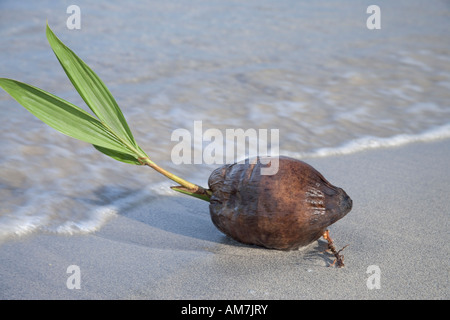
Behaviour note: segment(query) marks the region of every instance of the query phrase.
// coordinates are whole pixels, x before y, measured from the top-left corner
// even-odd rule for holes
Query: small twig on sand
[[[331,265],[329,266],[333,266],[336,264],[337,267],[341,268],[345,266],[344,263],[344,256],[339,254],[349,245],[344,246],[343,248],[338,251],[337,251],[333,241],[330,236],[329,234],[329,230],[326,230],[323,235],[323,237],[328,243],[328,249],[332,252],[335,257],[335,259]]]

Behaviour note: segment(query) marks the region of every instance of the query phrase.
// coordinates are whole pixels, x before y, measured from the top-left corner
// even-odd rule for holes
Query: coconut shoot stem
[[[181,185],[179,186],[174,186],[170,188],[174,190],[209,202],[212,193],[211,190],[207,189],[185,180],[166,170],[162,168],[146,157],[137,159],[143,164],[150,167],[173,181]]]

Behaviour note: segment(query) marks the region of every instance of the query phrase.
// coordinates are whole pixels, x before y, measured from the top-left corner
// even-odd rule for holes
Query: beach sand
[[[304,159],[321,172],[332,183],[345,189],[353,200],[353,210],[345,217],[330,227],[331,234],[338,248],[350,244],[344,251],[346,267],[341,269],[328,266],[334,260],[331,255],[323,252],[326,248],[325,240],[320,240],[301,250],[285,252],[242,245],[221,234],[211,222],[207,203],[181,195],[153,197],[122,210],[96,233],[73,236],[38,234],[11,240],[0,245],[0,299],[7,299],[446,299],[450,298],[449,281],[450,139],[432,142],[409,144],[401,147],[372,150],[344,156]],[[77,273],[66,273],[70,265],[78,265],[80,289],[69,289],[66,281]],[[379,288],[369,288],[374,279],[379,278]],[[369,266],[377,266],[379,272],[367,273]]]

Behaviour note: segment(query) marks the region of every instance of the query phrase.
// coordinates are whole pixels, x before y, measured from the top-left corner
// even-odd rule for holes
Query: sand
[[[96,233],[73,236],[46,234],[36,234],[12,240],[0,245],[0,299],[286,299],[446,299],[450,298],[449,279],[450,139],[425,143],[414,143],[402,147],[371,150],[351,155],[305,159],[325,175],[331,183],[344,188],[353,200],[354,208],[346,217],[329,228],[338,248],[350,244],[344,251],[346,267],[341,269],[328,266],[334,259],[325,250],[325,242],[320,240],[301,250],[285,252],[242,245],[221,234],[211,223],[207,203],[181,195],[151,198],[126,208]],[[78,266],[79,271],[66,272],[71,265]],[[68,289],[68,279],[70,287],[79,284],[79,288]]]

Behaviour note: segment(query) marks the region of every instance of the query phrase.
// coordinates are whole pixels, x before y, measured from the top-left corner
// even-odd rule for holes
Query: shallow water
[[[202,121],[203,129],[278,129],[280,153],[300,158],[357,152],[369,148],[392,147],[414,141],[424,141],[450,137],[450,5],[448,1],[376,1],[381,9],[381,30],[367,30],[366,23],[368,2],[342,1],[180,1],[153,1],[124,3],[120,1],[77,1],[81,11],[81,30],[69,30],[66,26],[68,1],[5,1],[0,2],[0,76],[16,79],[43,88],[80,106],[85,106],[60,67],[45,38],[46,18],[56,34],[96,71],[112,92],[121,107],[138,142],[156,163],[205,187],[210,172],[216,165],[175,165],[170,158],[171,150],[177,143],[170,140],[173,130],[184,128],[193,131],[194,121]],[[91,146],[59,134],[35,118],[0,89],[1,124],[0,185],[0,241],[35,231],[69,234],[95,231],[109,219],[142,201],[150,201],[158,194],[174,194],[168,187],[170,183],[149,169],[115,162],[99,153]]]

